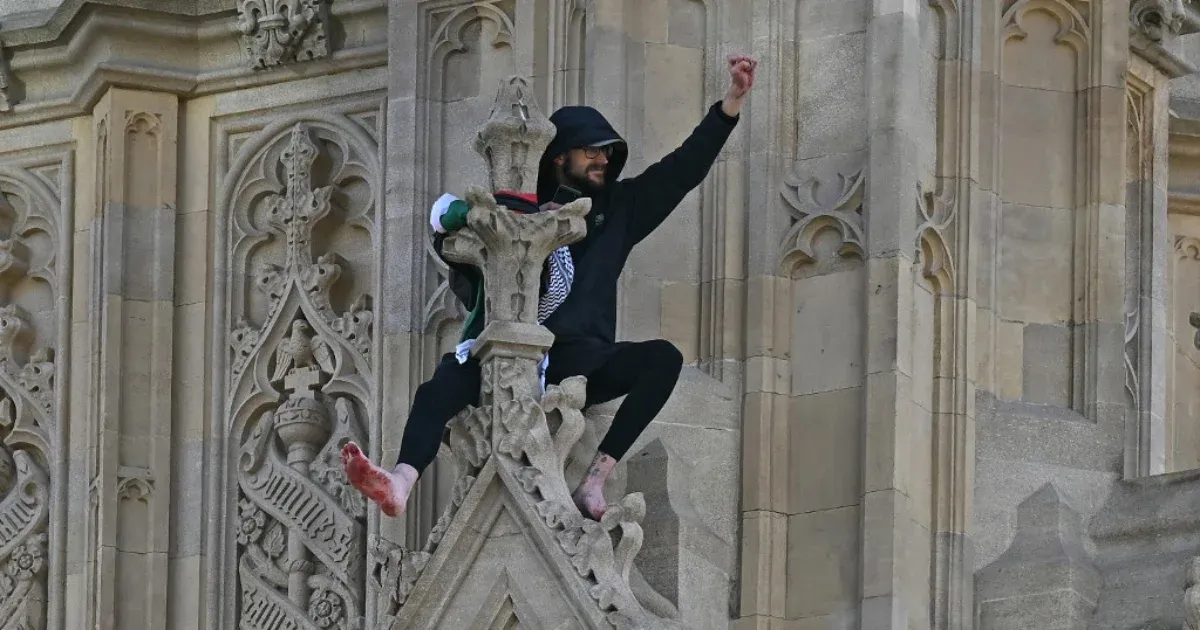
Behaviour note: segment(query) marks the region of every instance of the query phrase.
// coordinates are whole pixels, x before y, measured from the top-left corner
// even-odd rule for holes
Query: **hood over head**
[[[615,145],[606,170],[606,181],[610,184],[617,180],[628,159],[628,145],[600,112],[590,106],[566,106],[555,111],[549,118],[558,131],[540,160],[537,188],[538,203],[545,203],[553,198],[558,186],[554,161],[557,156],[567,152],[571,149],[592,146]]]

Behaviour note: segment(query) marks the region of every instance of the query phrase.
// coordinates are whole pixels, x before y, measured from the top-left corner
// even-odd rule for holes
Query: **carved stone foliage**
[[[586,380],[579,376],[550,387],[540,399],[526,395],[532,382],[536,387],[536,362],[516,357],[497,357],[485,364],[481,407],[468,409],[451,423],[450,444],[460,471],[451,502],[423,550],[414,553],[388,543],[373,548],[374,573],[384,598],[380,603],[382,614],[394,617],[393,629],[403,628],[427,614],[428,598],[423,598],[419,610],[411,611],[404,605],[422,589],[439,592],[445,581],[426,573],[426,567],[445,564],[437,561],[437,554],[463,550],[457,545],[447,546],[447,531],[467,536],[453,522],[471,518],[462,507],[479,505],[468,496],[480,494],[491,484],[483,482],[498,477],[518,503],[524,528],[540,528],[557,548],[545,560],[555,564],[567,580],[579,581],[577,591],[587,593],[606,626],[622,629],[683,628],[678,622],[656,616],[642,600],[653,595],[634,588],[633,574],[635,558],[644,541],[640,523],[647,509],[641,493],[630,494],[613,504],[599,522],[584,518],[573,504],[563,472],[569,452],[584,434],[583,404],[586,398]]]
[[[328,0],[239,0],[237,28],[242,34],[242,44],[251,63],[257,69],[266,69],[289,63],[329,57],[328,24]]]
[[[56,460],[59,431],[55,393],[54,350],[58,326],[55,298],[58,294],[57,253],[60,236],[58,215],[60,204],[55,166],[38,168],[0,167],[0,524],[0,628],[45,629],[49,569],[48,530],[53,499],[48,472]]]
[[[230,313],[228,407],[232,425],[235,486],[230,491],[237,564],[225,574],[237,583],[237,615],[240,628],[361,628],[366,621],[365,561],[368,541],[366,500],[347,483],[340,462],[340,448],[350,440],[366,446],[375,389],[370,360],[374,333],[370,294],[374,265],[361,260],[371,258],[379,176],[375,147],[366,135],[353,133],[348,119],[336,123],[297,124],[273,137],[240,167],[232,192],[230,247],[234,266]]]
[[[5,494],[0,503],[0,517],[5,524],[0,534],[0,620],[7,620],[5,628],[24,628],[40,630],[45,627],[45,609],[47,602],[47,527],[49,519],[49,479],[29,452],[0,447],[0,488]]]
[[[839,171],[830,181],[823,181],[815,177],[805,179],[795,176],[787,177],[781,193],[791,217],[791,226],[782,243],[782,263],[785,270],[795,269],[802,265],[816,262],[818,258],[817,244],[818,236],[826,230],[831,230],[838,235],[839,242],[836,253],[842,256],[864,257],[865,224],[863,216],[864,174],[861,168],[844,173]]]

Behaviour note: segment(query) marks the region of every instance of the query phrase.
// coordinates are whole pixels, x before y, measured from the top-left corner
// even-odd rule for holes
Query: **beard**
[[[575,170],[561,169],[559,173],[559,182],[578,190],[586,197],[594,197],[606,188],[605,167],[594,167],[585,169]]]

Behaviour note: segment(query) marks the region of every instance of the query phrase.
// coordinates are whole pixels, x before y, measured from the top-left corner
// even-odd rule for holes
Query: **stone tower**
[[[420,629],[419,615],[448,627],[671,625],[707,630],[850,629],[1198,628],[1200,616],[1200,162],[1200,1],[1182,0],[0,0],[0,627],[37,630]],[[671,341],[686,363],[673,397],[614,472],[606,493],[619,506],[604,523],[575,522],[562,497],[584,470],[616,405],[591,407],[580,424],[580,381],[541,393],[529,373],[550,338],[533,323],[532,265],[546,249],[576,236],[581,205],[554,216],[517,219],[493,207],[484,191],[532,188],[532,162],[549,132],[541,112],[579,103],[596,107],[631,144],[625,176],[638,176],[676,148],[728,85],[723,59],[735,51],[760,58],[758,83],[709,177],[631,254],[619,288],[618,339]],[[492,326],[478,350],[491,367],[483,405],[458,420],[401,519],[389,519],[346,488],[335,457],[349,438],[386,466],[394,464],[414,392],[458,340],[464,315],[430,242],[428,208],[444,192],[471,197],[479,209],[450,255],[489,264]],[[529,257],[490,257],[519,245]]]

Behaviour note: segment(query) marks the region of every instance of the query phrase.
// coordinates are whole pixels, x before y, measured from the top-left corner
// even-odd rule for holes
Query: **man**
[[[409,495],[418,478],[435,458],[446,426],[466,406],[478,404],[481,382],[481,364],[469,353],[476,339],[485,327],[485,309],[484,280],[478,269],[446,260],[451,269],[449,283],[452,291],[469,310],[456,351],[443,356],[430,380],[418,387],[402,439],[397,463],[391,472],[373,465],[353,441],[342,448],[342,461],[348,480],[362,493],[379,504],[386,515],[395,517],[403,513]],[[563,302],[570,290],[573,268],[569,250],[564,246],[547,257],[542,276],[538,318],[540,323]],[[433,246],[440,257],[445,236],[466,225],[470,208],[464,201],[446,193],[436,201],[431,210],[430,223],[435,233]],[[551,207],[548,203],[539,208],[535,196],[509,191],[501,191],[492,195],[498,204],[517,212],[532,213]]]
[[[587,106],[564,107],[550,116],[558,131],[542,158],[538,183],[538,202],[548,202],[560,185],[571,186],[593,199],[585,239],[570,246],[575,272],[572,290],[564,302],[543,324],[555,334],[545,381],[554,384],[574,375],[587,376],[587,406],[625,397],[582,482],[573,492],[573,499],[584,514],[599,520],[605,511],[604,485],[615,466],[666,403],[675,386],[682,367],[682,355],[669,341],[615,342],[617,288],[619,277],[633,248],[653,232],[694,188],[703,181],[738,121],[743,103],[754,83],[757,62],[753,57],[734,55],[727,60],[732,81],[723,100],[709,107],[707,114],[681,146],[634,178],[618,180],[629,154],[626,143],[599,112]]]
[[[632,249],[654,231],[707,175],[738,120],[742,106],[754,82],[758,61],[748,56],[732,56],[727,60],[732,82],[723,100],[713,104],[684,144],[635,178],[617,180],[629,155],[626,143],[596,109],[576,105],[559,109],[549,118],[558,131],[540,161],[536,202],[547,208],[561,186],[568,186],[593,199],[585,239],[568,247],[573,266],[571,290],[556,310],[541,322],[555,334],[545,378],[552,385],[577,374],[587,377],[587,406],[625,397],[582,482],[572,494],[582,513],[598,521],[607,509],[602,489],[612,470],[669,399],[682,368],[682,355],[669,341],[615,342],[616,299],[618,279]],[[417,476],[406,471],[389,472],[374,466],[356,450],[342,453],[350,481],[389,512],[404,504]],[[477,379],[462,386],[480,387]]]

